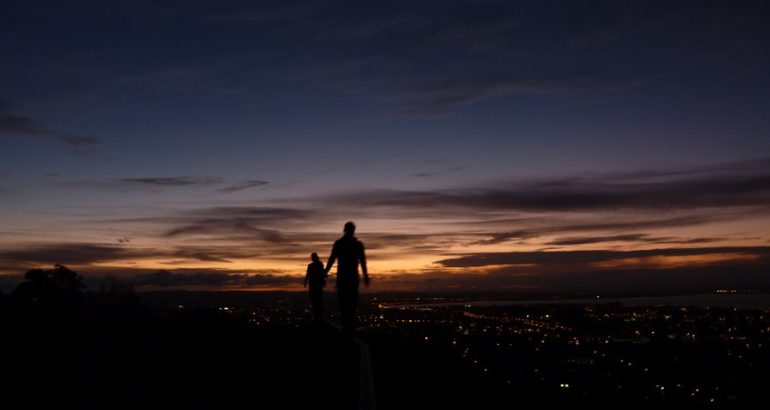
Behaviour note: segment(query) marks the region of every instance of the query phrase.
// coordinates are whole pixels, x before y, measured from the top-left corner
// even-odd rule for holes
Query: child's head
[[[311,255],[311,258],[313,262],[320,262],[320,260],[317,254],[318,253],[313,252]]]

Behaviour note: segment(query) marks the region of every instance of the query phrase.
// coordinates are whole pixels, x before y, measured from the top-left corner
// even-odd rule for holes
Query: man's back
[[[337,258],[338,276],[353,276],[358,274],[358,263],[365,264],[364,247],[362,243],[353,236],[346,235],[336,241],[333,247],[331,259]]]

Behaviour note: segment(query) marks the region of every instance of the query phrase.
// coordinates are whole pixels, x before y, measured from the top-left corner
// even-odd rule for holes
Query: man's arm
[[[304,287],[307,287],[307,285],[310,273],[311,268],[310,264],[307,269],[306,274],[304,280]]]
[[[336,246],[333,246],[332,251],[329,258],[327,262],[326,268],[324,270],[324,275],[326,276],[331,269],[336,260],[337,256]]]
[[[359,258],[363,275],[364,283],[368,288],[369,283],[369,279],[366,260],[365,253],[365,251],[363,243],[360,243],[360,253]]]

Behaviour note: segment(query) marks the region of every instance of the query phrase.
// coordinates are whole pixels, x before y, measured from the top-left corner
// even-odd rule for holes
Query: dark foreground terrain
[[[330,296],[328,322],[313,322],[303,295],[185,294],[141,295],[129,293],[83,293],[75,301],[1,301],[3,369],[3,408],[111,409],[162,408],[211,409],[273,408],[362,408],[361,383],[372,383],[376,408],[502,408],[545,409],[584,406],[595,408],[744,408],[762,399],[770,377],[770,314],[767,310],[696,307],[636,307],[581,305],[548,306],[388,305],[385,297],[364,297],[356,337],[368,347],[372,372],[362,381],[360,349],[355,341],[335,329],[334,301]]]

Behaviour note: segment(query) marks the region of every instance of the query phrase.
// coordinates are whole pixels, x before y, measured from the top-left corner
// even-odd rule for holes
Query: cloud
[[[766,259],[770,256],[770,247],[710,247],[706,248],[667,248],[626,251],[598,250],[552,251],[507,252],[493,253],[476,253],[440,260],[435,262],[445,267],[464,268],[479,267],[501,265],[568,265],[581,266],[603,262],[655,257],[699,256],[732,254],[750,256]]]
[[[766,259],[756,263],[722,263],[711,266],[680,267],[668,268],[655,267],[593,270],[557,271],[545,273],[511,267],[499,267],[484,274],[472,273],[460,273],[443,270],[432,270],[419,273],[395,273],[389,276],[379,275],[374,277],[373,284],[377,289],[402,290],[424,292],[426,288],[433,291],[470,292],[501,292],[562,294],[576,292],[590,292],[594,294],[605,294],[605,292],[620,292],[638,294],[642,292],[683,292],[692,293],[711,292],[718,288],[770,289],[770,279],[766,274],[770,264]]]
[[[264,250],[277,251],[270,246],[290,246],[294,241],[311,242],[318,236],[311,233],[305,233],[318,223],[320,210],[275,206],[225,206],[173,211],[153,216],[129,218],[113,218],[95,221],[95,223],[111,225],[132,225],[151,226],[155,230],[160,232],[160,237],[188,241],[202,241],[209,244],[226,242],[231,249],[234,243],[238,243],[242,246],[251,247],[257,246]]]
[[[81,265],[119,260],[130,255],[125,248],[116,246],[85,243],[72,243],[70,244],[53,244],[31,245],[18,249],[0,250],[0,261],[11,261],[19,263],[24,263],[50,265],[57,264]]]
[[[601,243],[608,242],[633,242],[657,244],[669,243],[674,244],[692,244],[707,243],[719,240],[715,238],[690,238],[690,239],[671,237],[655,237],[647,234],[635,233],[633,234],[628,234],[605,236],[594,236],[566,237],[558,238],[547,243],[549,245],[557,245],[561,246],[568,245],[580,245]]]
[[[193,177],[185,176],[183,177],[157,177],[135,178],[130,178],[118,179],[116,182],[120,183],[166,187],[167,186],[173,186],[208,185],[220,182],[221,178],[211,177]]]
[[[361,225],[360,235],[375,260],[390,261],[413,256],[428,257],[452,275],[464,270],[488,275],[504,267],[506,275],[561,275],[567,273],[633,269],[670,270],[682,261],[698,266],[751,265],[768,260],[768,248],[727,246],[695,247],[710,244],[748,243],[737,233],[724,235],[713,233],[692,237],[672,233],[672,228],[697,226],[770,215],[768,180],[770,161],[760,160],[676,170],[658,170],[647,177],[640,173],[633,175],[579,175],[568,178],[490,183],[439,190],[405,191],[375,190],[265,201],[263,206],[228,206],[170,211],[146,217],[106,221],[102,223],[150,226],[166,245],[161,249],[86,244],[71,258],[82,265],[147,258],[161,259],[170,266],[187,265],[196,261],[213,266],[257,258],[304,261],[310,251],[325,253],[339,232],[343,220],[375,217],[379,221],[400,221],[379,231]],[[0,251],[0,259],[41,263],[73,263],[50,256],[63,248],[54,246]],[[539,251],[485,253],[471,246],[497,245],[514,242]],[[132,184],[171,186],[188,184],[187,178],[159,182],[154,178],[137,178]],[[644,245],[675,246],[671,248],[622,251],[614,248]],[[569,248],[590,245],[601,249],[578,251]],[[426,221],[436,225],[413,225]],[[566,247],[562,249],[542,249],[546,247]],[[609,244],[613,249],[600,248]]]
[[[594,180],[588,179],[554,180],[499,184],[485,186],[428,191],[373,190],[329,197],[325,201],[335,204],[354,203],[367,207],[389,207],[419,210],[454,209],[471,209],[479,211],[503,210],[529,212],[550,212],[628,210],[676,210],[705,208],[770,207],[770,167],[753,168],[751,173],[722,173],[714,175],[651,182]]]
[[[209,186],[221,183],[223,179],[219,177],[179,176],[171,177],[151,177],[123,178],[100,181],[84,181],[62,182],[62,185],[73,187],[78,187],[121,192],[140,191],[155,191],[170,188],[180,188],[204,186]]]
[[[249,274],[210,270],[206,271],[175,271],[161,270],[156,272],[134,276],[126,279],[127,282],[141,289],[147,290],[152,288],[161,289],[182,288],[186,289],[197,288],[215,289],[242,288],[298,286],[301,282],[301,277],[295,275]]]
[[[447,221],[441,231],[424,234],[405,232],[367,232],[370,244],[385,250],[406,245],[439,251],[441,246],[468,245],[494,245],[512,241],[531,244],[534,238],[549,237],[542,245],[571,246],[615,241],[654,244],[700,244],[729,239],[679,237],[669,234],[653,234],[648,231],[709,224],[770,215],[770,161],[759,160],[687,169],[685,173],[674,170],[653,172],[649,179],[637,172],[628,180],[620,175],[587,175],[561,179],[486,183],[471,187],[416,191],[368,190],[267,202],[268,206],[214,207],[170,212],[165,215],[103,221],[104,223],[143,224],[156,227],[163,237],[197,241],[240,243],[262,247],[276,254],[297,245],[322,243],[334,237],[327,231],[319,232],[315,227],[343,219],[369,218],[373,215],[386,219],[407,220],[429,218]],[[163,180],[161,186],[190,184],[197,180],[182,177]],[[156,178],[141,178],[142,184],[159,183]]]
[[[490,233],[488,234],[481,233],[480,236],[487,236],[490,238],[471,242],[470,245],[490,245],[502,243],[512,240],[520,240],[533,238],[538,236],[538,234],[532,231],[522,230],[517,231],[501,232]]]
[[[228,193],[239,192],[251,188],[263,186],[269,184],[269,182],[260,180],[248,180],[237,183],[228,186],[217,190],[217,192]]]
[[[507,220],[492,219],[458,223],[454,225],[476,228],[486,228],[486,232],[473,231],[474,235],[486,238],[469,243],[473,245],[494,245],[514,240],[521,241],[549,235],[571,233],[612,232],[623,232],[647,229],[663,229],[696,226],[726,221],[733,221],[750,216],[745,211],[727,212],[715,212],[708,210],[702,214],[690,215],[663,217],[643,214],[635,215],[611,215],[601,218],[601,222],[592,222],[577,223],[563,220],[557,217],[543,218],[538,217]],[[546,245],[573,245],[604,242],[614,239],[631,242],[636,238],[639,242],[656,243],[688,243],[692,244],[714,242],[720,240],[716,238],[687,238],[646,236],[640,233],[628,234],[620,233],[615,235],[577,236],[557,238]],[[501,230],[508,226],[527,226],[527,229]]]
[[[174,228],[164,234],[164,236],[169,237],[190,236],[195,235],[218,236],[241,235],[274,243],[279,242],[285,242],[285,238],[278,230],[258,228],[252,225],[253,222],[247,219],[229,218],[221,219],[209,219],[196,221],[189,224]]]
[[[698,8],[697,14],[688,4],[651,5],[647,2],[636,4],[594,3],[510,2],[441,1],[439,13],[435,2],[425,1],[405,7],[398,2],[369,10],[349,6],[347,12],[332,7],[316,18],[328,19],[315,44],[317,48],[334,47],[330,53],[313,53],[330,57],[309,61],[311,67],[343,60],[333,49],[345,49],[360,60],[374,60],[341,75],[318,79],[340,92],[382,102],[397,113],[432,115],[449,113],[493,98],[535,94],[558,97],[580,95],[596,96],[660,80],[671,75],[671,62],[676,62],[678,70],[701,71],[700,63],[708,59],[711,67],[731,67],[730,59],[717,60],[712,56],[734,53],[742,47],[728,47],[732,42],[760,53],[764,46],[758,33],[767,33],[756,10],[756,2],[746,7],[722,7],[713,2]],[[735,27],[738,21],[744,22],[745,27]],[[659,63],[638,64],[640,60]]]
[[[465,166],[455,166],[432,172],[419,172],[412,175],[414,177],[421,178],[425,178],[432,177],[444,174],[451,173],[459,172],[465,169]]]
[[[31,138],[55,141],[70,147],[76,148],[98,144],[99,140],[94,137],[62,133],[50,130],[37,120],[20,114],[15,113],[0,105],[0,136],[7,136],[21,138]]]
[[[472,78],[462,79],[452,79],[427,85],[422,84],[403,88],[395,96],[399,99],[401,104],[406,104],[426,114],[439,114],[451,111],[461,106],[476,103],[496,97],[515,94],[547,94],[589,87],[593,88],[611,86],[618,86],[614,82],[608,84],[609,79],[597,73],[587,74],[583,73],[563,74],[552,73],[548,76],[531,76],[524,73],[512,76],[480,75]]]
[[[150,2],[145,0],[104,4],[48,5],[13,5],[8,15],[57,15],[65,12],[75,20],[86,18],[108,24],[116,20],[136,22],[135,27],[161,27],[177,23],[179,38],[196,37],[202,27],[223,32],[220,36],[207,38],[218,51],[216,60],[230,62],[203,81],[185,81],[185,86],[200,87],[202,82],[263,97],[263,81],[278,85],[327,88],[386,103],[394,110],[407,105],[411,110],[424,113],[450,111],[493,98],[523,93],[555,93],[565,89],[597,87],[601,92],[618,84],[638,84],[640,77],[665,75],[673,66],[685,72],[702,71],[703,66],[734,69],[761,63],[767,35],[765,6],[759,0],[728,4],[718,1],[690,2],[598,2],[587,4],[580,2],[527,1],[501,2],[452,0],[411,2],[393,1],[373,7],[349,2],[319,1],[178,1]],[[237,33],[219,28],[235,26],[266,40],[253,48],[232,50],[229,46]],[[203,54],[185,59],[187,67],[205,65],[211,58]],[[157,46],[172,51],[174,34]],[[246,55],[256,55],[270,63],[256,63]],[[161,58],[154,61],[162,70],[170,63]],[[318,67],[350,67],[342,70],[326,70]],[[365,61],[369,63],[351,66],[350,61]],[[740,53],[741,58],[725,58]]]
[[[199,246],[184,244],[162,248],[120,246],[108,244],[88,243],[63,243],[61,244],[35,244],[23,245],[8,249],[0,249],[0,262],[7,265],[31,267],[42,265],[52,265],[57,263],[76,266],[84,266],[107,263],[125,262],[140,259],[156,258],[181,259],[184,263],[192,260],[205,262],[230,263],[232,259],[253,258],[261,255],[258,251],[245,247],[237,247],[213,244],[206,246]]]

